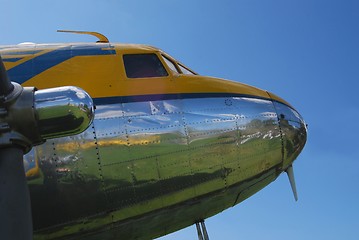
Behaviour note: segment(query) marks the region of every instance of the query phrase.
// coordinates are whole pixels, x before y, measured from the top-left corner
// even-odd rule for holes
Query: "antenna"
[[[102,34],[101,34],[97,32],[85,31],[81,31],[65,30],[57,30],[57,32],[72,33],[76,34],[80,34],[91,35],[96,37],[100,40],[97,41],[97,43],[109,43],[109,41],[107,37]]]
[[[295,200],[296,202],[298,199],[297,191],[296,187],[294,175],[293,166],[291,165],[287,168],[286,172],[288,176],[292,190]]]

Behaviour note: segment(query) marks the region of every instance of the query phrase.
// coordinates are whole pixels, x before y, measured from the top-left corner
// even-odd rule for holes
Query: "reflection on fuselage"
[[[224,98],[218,97],[123,103],[97,106],[95,121],[89,129],[80,135],[53,140],[37,148],[24,159],[37,159],[40,172],[29,180],[33,208],[34,228],[39,239],[52,237],[67,238],[71,236],[79,236],[85,232],[94,232],[93,239],[101,239],[105,237],[138,238],[152,238],[174,231],[191,224],[197,220],[206,218],[242,201],[273,181],[297,156],[303,147],[306,139],[305,123],[297,112],[284,104],[275,101],[252,98],[228,97]]]

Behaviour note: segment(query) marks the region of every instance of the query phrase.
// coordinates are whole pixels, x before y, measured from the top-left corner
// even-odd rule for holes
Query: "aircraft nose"
[[[282,169],[287,169],[298,156],[304,147],[307,139],[307,126],[302,116],[292,107],[286,104],[277,101],[273,101],[278,115],[280,129],[282,134],[283,150],[283,164]]]

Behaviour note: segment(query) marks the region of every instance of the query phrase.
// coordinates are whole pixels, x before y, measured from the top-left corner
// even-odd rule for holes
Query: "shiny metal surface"
[[[286,169],[297,157],[303,148],[306,142],[307,136],[307,130],[305,122],[299,113],[295,110],[283,104],[278,102],[274,102],[274,105],[278,114],[280,125],[282,137],[283,145],[283,169]]]
[[[91,127],[81,134],[50,141],[46,144],[36,148],[26,156],[29,185],[31,193],[36,239],[49,239],[54,238],[65,239],[80,238],[86,232],[86,239],[127,239],[154,238],[192,224],[199,219],[204,219],[238,203],[257,192],[275,179],[287,165],[293,161],[305,144],[306,132],[304,121],[294,110],[283,104],[262,99],[238,97],[223,98],[222,97],[123,103],[97,106],[95,119]]]
[[[38,120],[38,122],[41,138],[47,139],[65,136],[71,134],[78,134],[85,130],[90,124],[93,119],[94,113],[94,109],[92,99],[86,92],[79,88],[67,86],[68,87],[61,87],[41,90],[35,91],[35,99],[34,106]]]

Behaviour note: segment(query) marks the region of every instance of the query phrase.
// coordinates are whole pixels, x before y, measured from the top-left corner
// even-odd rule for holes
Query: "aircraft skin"
[[[90,94],[96,105],[95,119],[91,126],[82,134],[47,141],[44,145],[35,147],[24,159],[31,198],[35,239],[149,239],[159,237],[178,230],[214,215],[243,201],[273,181],[292,164],[304,147],[306,140],[306,125],[302,117],[289,103],[269,92],[237,82],[202,76],[195,74],[168,55],[157,48],[141,45],[102,43],[71,43],[65,44],[24,44],[0,47],[0,52],[11,80],[26,86],[34,86],[40,89],[62,86],[78,86]],[[131,55],[149,57],[163,70],[147,77],[137,76],[123,65]]]

